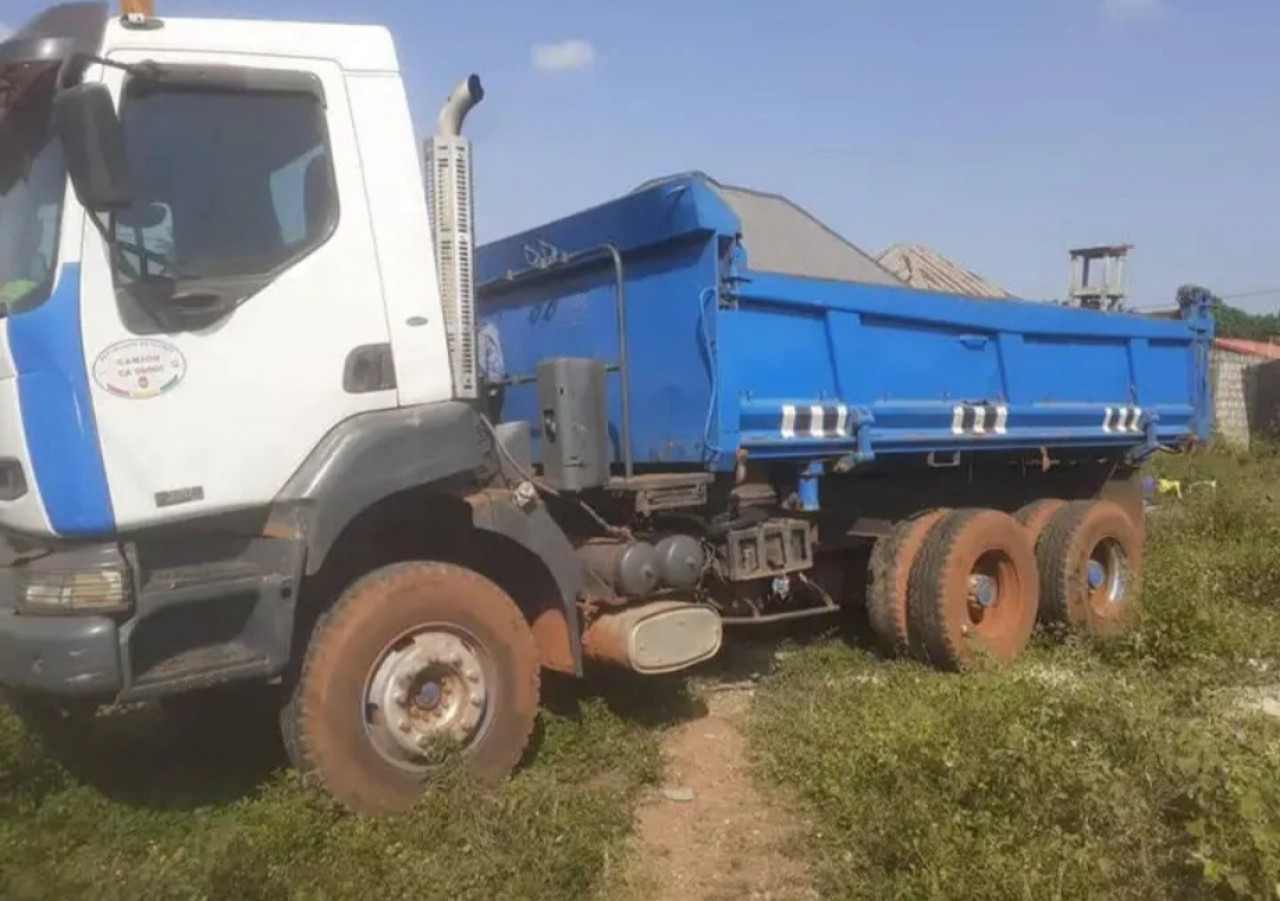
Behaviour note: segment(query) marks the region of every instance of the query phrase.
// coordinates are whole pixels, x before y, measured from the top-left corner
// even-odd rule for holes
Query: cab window
[[[128,83],[121,113],[136,202],[116,219],[116,281],[125,285],[157,279],[180,285],[193,282],[225,283],[221,290],[249,294],[329,240],[338,221],[338,202],[322,99],[311,92],[223,90],[150,83],[139,78]]]

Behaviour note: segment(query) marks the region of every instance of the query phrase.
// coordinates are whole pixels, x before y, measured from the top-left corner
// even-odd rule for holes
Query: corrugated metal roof
[[[878,258],[880,265],[913,288],[995,299],[1010,299],[1015,297],[1004,289],[925,246],[913,244],[896,244],[885,250]]]
[[[901,287],[902,283],[867,253],[844,238],[801,207],[783,196],[723,184],[701,172],[692,172],[685,175],[650,180],[635,190],[641,190],[677,177],[701,178],[729,206],[740,221],[749,267],[754,271],[791,275],[810,278]]]
[[[883,267],[870,255],[847,240],[786,197],[710,182],[742,222],[743,238],[750,267],[756,271],[788,274],[806,277],[901,287],[901,282]]]

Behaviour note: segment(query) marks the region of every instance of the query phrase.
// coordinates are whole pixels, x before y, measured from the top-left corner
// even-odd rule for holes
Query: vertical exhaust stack
[[[466,115],[485,97],[479,77],[473,74],[454,88],[439,113],[436,132],[424,149],[428,207],[431,221],[448,345],[456,395],[463,399],[476,399],[479,393],[475,328],[473,197],[470,142],[461,134]]]

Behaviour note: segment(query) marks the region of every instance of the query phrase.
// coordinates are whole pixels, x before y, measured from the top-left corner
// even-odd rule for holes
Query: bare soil
[[[741,726],[753,700],[754,690],[748,683],[711,688],[705,694],[706,714],[673,727],[664,740],[669,765],[665,782],[648,797],[640,808],[623,895],[648,901],[794,901],[817,898],[805,868],[795,854],[799,817],[778,798],[762,793],[752,781]]]

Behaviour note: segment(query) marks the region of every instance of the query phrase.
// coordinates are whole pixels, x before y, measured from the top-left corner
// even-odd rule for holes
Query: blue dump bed
[[[847,457],[856,462],[895,455],[998,449],[1065,452],[1123,448],[1139,455],[1208,435],[1208,350],[1213,326],[1207,306],[1190,305],[1174,320],[1080,310],[1039,302],[982,299],[909,289],[871,259],[783,198],[727,187],[698,174],[655,181],[617,200],[481,247],[476,255],[481,368],[491,383],[504,383],[501,418],[535,423],[541,420],[533,377],[538,362],[553,357],[595,357],[617,365],[609,377],[609,415],[616,460],[622,460],[624,378],[629,388],[631,451],[637,468],[687,463],[730,470],[740,449],[759,459]],[[619,329],[618,287],[624,294],[625,329]]]

